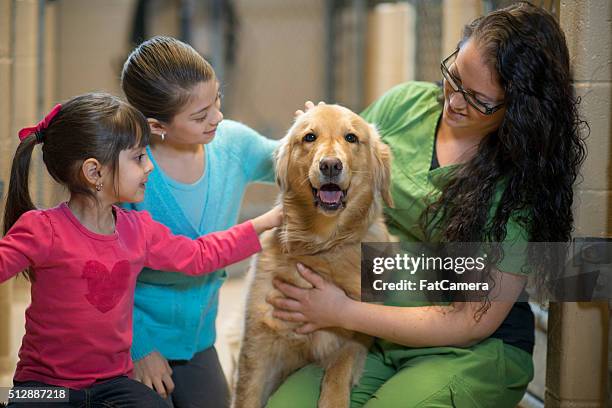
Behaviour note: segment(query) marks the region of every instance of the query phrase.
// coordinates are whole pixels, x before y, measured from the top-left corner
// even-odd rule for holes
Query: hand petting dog
[[[294,114],[294,117],[297,117],[303,114],[316,106],[314,104],[311,100],[305,102],[305,109],[303,110],[296,110]],[[317,106],[325,105],[326,103],[322,101],[320,101]]]
[[[277,279],[273,281],[275,287],[287,297],[274,297],[266,300],[276,308],[272,315],[282,320],[293,322],[305,323],[294,331],[299,334],[307,334],[320,329],[330,327],[343,327],[341,316],[338,312],[345,309],[352,300],[337,286],[325,280],[315,272],[298,262],[297,269],[300,275],[314,287],[310,289],[300,288]]]

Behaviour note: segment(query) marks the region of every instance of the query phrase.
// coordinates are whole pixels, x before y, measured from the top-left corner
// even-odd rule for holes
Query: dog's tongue
[[[336,203],[340,201],[341,196],[342,192],[338,190],[332,191],[319,190],[319,198],[324,202],[329,204],[332,203]]]

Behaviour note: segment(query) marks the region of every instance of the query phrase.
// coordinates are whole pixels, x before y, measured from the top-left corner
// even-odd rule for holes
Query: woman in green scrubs
[[[277,318],[305,323],[296,331],[306,334],[325,327],[339,327],[368,334],[377,338],[367,358],[363,374],[351,394],[351,407],[515,407],[533,376],[534,317],[527,303],[517,301],[531,270],[544,275],[544,256],[533,259],[525,255],[528,242],[568,242],[572,227],[572,187],[586,150],[579,132],[581,124],[571,83],[568,51],[563,33],[551,14],[524,2],[477,19],[466,28],[458,49],[442,62],[443,88],[432,84],[412,82],[393,88],[361,114],[376,126],[393,153],[392,190],[395,207],[384,209],[390,231],[405,241],[482,242],[502,242],[510,250],[489,269],[490,278],[498,282],[503,279],[504,301],[455,303],[449,306],[400,307],[359,302],[348,298],[341,290],[306,268],[298,267],[301,275],[315,286],[309,290],[277,282],[275,286],[287,296],[271,300]],[[316,407],[323,370],[312,364],[291,375],[268,401],[269,408]],[[427,220],[443,220],[434,225]]]

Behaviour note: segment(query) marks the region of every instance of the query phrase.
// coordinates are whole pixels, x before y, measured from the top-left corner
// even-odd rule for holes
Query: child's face
[[[117,187],[111,181],[108,188],[103,189],[110,194],[118,195],[111,201],[120,202],[139,202],[144,199],[145,187],[148,177],[154,167],[149,158],[145,148],[137,147],[129,149],[123,150],[119,153],[118,167],[116,177]]]
[[[171,122],[166,128],[168,141],[179,144],[207,144],[211,142],[215,136],[217,126],[223,120],[223,115],[220,109],[221,103],[218,82],[213,80],[205,82],[201,82],[193,88],[189,102],[185,105],[179,113],[175,115]]]

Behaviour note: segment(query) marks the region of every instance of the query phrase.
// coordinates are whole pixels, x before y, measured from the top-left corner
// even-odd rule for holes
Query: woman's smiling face
[[[489,66],[485,61],[481,49],[475,41],[468,41],[459,50],[455,59],[448,62],[448,70],[456,82],[482,102],[492,107],[502,103],[504,99],[504,90],[499,83],[497,73],[494,67]],[[443,119],[450,128],[460,128],[471,131],[477,134],[486,135],[498,129],[504,118],[505,110],[503,106],[491,115],[486,115],[480,112],[473,106],[468,103],[461,92],[455,91],[445,78],[444,83],[444,104]]]

